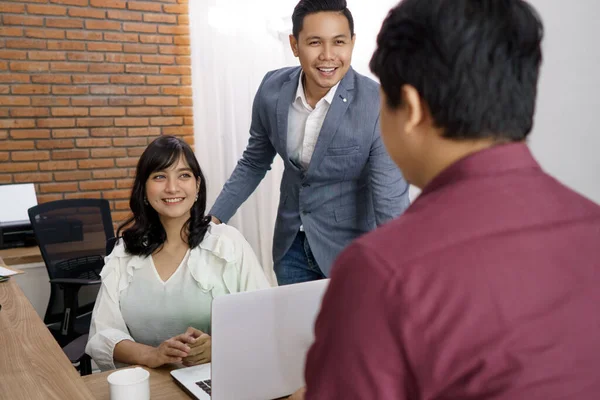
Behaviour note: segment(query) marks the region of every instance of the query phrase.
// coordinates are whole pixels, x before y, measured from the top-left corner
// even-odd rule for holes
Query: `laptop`
[[[275,399],[288,396],[305,385],[304,368],[307,351],[314,340],[313,328],[329,279],[222,296],[213,300],[211,320],[212,340],[212,363],[174,370],[170,374],[191,396],[201,400],[232,400]]]

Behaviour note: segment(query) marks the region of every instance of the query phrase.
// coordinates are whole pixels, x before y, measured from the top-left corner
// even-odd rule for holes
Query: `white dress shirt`
[[[174,274],[165,282],[159,277],[151,257],[132,256],[126,252],[123,242],[119,241],[110,255],[105,258],[105,265],[101,272],[102,284],[94,307],[86,351],[102,370],[113,369],[124,365],[113,360],[114,347],[122,340],[129,340],[156,347],[165,340],[182,333],[190,326],[210,333],[210,314],[212,299],[225,294],[266,288],[270,285],[250,245],[236,229],[225,224],[218,225],[211,223],[203,240],[198,247],[189,250]]]
[[[307,170],[313,153],[325,118],[335,95],[339,82],[333,87],[328,92],[316,105],[314,109],[307,103],[303,85],[303,79],[304,73],[301,73],[294,102],[290,105],[288,116],[287,149],[288,154],[291,160]]]

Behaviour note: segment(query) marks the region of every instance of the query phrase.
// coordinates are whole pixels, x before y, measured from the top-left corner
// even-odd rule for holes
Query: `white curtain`
[[[194,0],[189,3],[191,37],[195,140],[196,153],[207,179],[208,191],[208,208],[212,206],[222,187],[232,172],[246,145],[249,135],[252,101],[265,72],[286,66],[298,65],[289,48],[288,36],[291,31],[291,14],[298,0]],[[271,253],[273,229],[279,198],[279,186],[283,169],[282,160],[277,157],[270,171],[253,195],[244,203],[229,223],[238,228],[250,243],[269,276],[273,278]],[[375,39],[383,20],[390,8],[397,4],[396,0],[348,0],[348,6],[354,16],[357,37],[352,66],[359,72],[371,76],[367,66],[375,46]]]

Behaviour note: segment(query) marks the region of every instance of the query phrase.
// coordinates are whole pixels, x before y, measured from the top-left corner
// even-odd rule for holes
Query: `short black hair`
[[[195,177],[200,183],[197,199],[190,210],[190,217],[182,229],[182,238],[187,237],[187,242],[190,248],[198,246],[203,239],[208,228],[210,217],[205,215],[207,191],[205,179],[198,162],[190,146],[180,138],[168,135],[162,135],[153,140],[147,147],[139,159],[136,170],[136,174],[130,198],[130,208],[133,215],[120,225],[117,232],[117,236],[121,236],[121,230],[127,252],[132,255],[149,256],[162,247],[166,239],[166,233],[157,213],[145,200],[145,189],[147,180],[153,172],[160,171],[170,167],[178,162],[181,157],[185,159]]]
[[[406,84],[414,87],[428,107],[435,124],[444,130],[444,137],[459,139],[496,138],[502,140],[517,141],[524,140],[532,129],[539,71],[542,60],[541,42],[543,37],[543,25],[537,12],[523,0],[404,0],[388,13],[377,39],[377,48],[370,62],[371,71],[378,76],[387,99],[387,106],[396,109],[402,105],[401,88]]]
[[[292,16],[293,29],[292,31],[294,36],[298,41],[299,34],[303,27],[304,18],[308,15],[320,12],[338,12],[343,14],[348,19],[351,35],[352,38],[354,35],[354,22],[353,17],[349,9],[348,10],[346,0],[300,0],[294,9]]]

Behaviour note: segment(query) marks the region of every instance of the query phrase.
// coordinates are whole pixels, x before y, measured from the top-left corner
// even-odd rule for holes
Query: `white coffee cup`
[[[150,400],[149,372],[140,367],[136,367],[119,370],[108,375],[107,379],[109,384],[110,396],[111,400]]]

